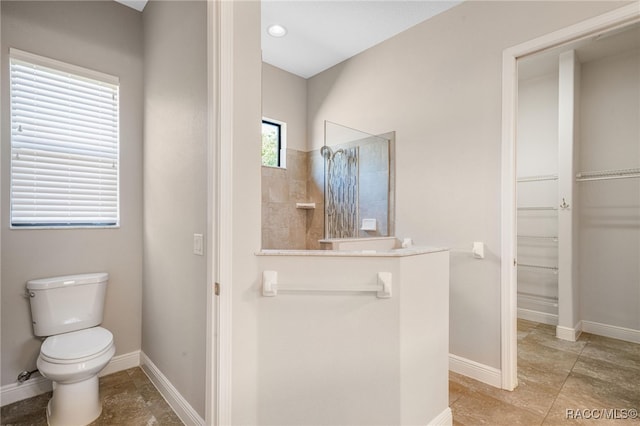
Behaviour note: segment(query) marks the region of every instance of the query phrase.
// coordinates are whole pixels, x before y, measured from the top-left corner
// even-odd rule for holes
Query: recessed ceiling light
[[[278,24],[274,24],[269,26],[267,30],[268,34],[274,37],[282,37],[286,35],[287,33],[287,29],[283,26]]]

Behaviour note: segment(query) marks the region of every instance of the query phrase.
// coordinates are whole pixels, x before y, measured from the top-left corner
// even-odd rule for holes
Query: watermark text
[[[575,409],[567,408],[565,414],[566,419],[576,420],[580,419],[591,420],[630,420],[638,418],[638,410],[634,408],[625,409],[625,408],[617,409],[619,408],[604,409],[600,408],[596,409]]]

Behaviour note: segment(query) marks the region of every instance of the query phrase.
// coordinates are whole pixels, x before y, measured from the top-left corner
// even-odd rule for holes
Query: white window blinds
[[[118,78],[16,50],[12,48],[10,53],[11,107],[11,227],[52,227],[117,226],[119,222],[119,123]]]

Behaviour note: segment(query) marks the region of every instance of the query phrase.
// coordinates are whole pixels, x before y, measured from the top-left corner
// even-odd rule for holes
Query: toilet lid
[[[67,360],[71,360],[88,357],[94,355],[99,354],[113,344],[113,336],[111,332],[101,327],[90,328],[48,337],[43,343],[41,347],[41,354],[50,359]]]

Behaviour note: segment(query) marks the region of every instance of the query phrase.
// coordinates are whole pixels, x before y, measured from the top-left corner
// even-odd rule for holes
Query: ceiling
[[[261,28],[262,40],[262,57],[265,62],[304,78],[308,78],[335,65],[424,21],[461,3],[463,0],[265,0],[261,1],[262,16]],[[287,28],[287,35],[278,39],[267,34],[267,28],[273,24],[279,24]],[[147,0],[114,0],[139,11],[144,10]]]
[[[139,11],[142,12],[145,6],[146,6],[147,0],[115,0],[115,1],[130,7]]]
[[[289,1],[273,0],[263,0],[261,4],[262,10],[262,53],[263,61],[304,78],[308,78],[337,64],[409,28],[457,5],[463,1],[427,0],[293,0]],[[267,28],[273,24],[279,24],[287,28],[287,35],[278,39],[267,34]]]

